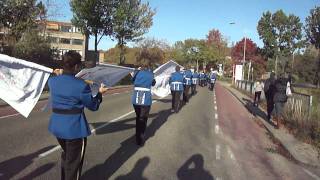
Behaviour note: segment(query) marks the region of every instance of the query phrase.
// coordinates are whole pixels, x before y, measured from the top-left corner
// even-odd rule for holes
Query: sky
[[[156,10],[156,14],[153,19],[153,25],[144,37],[148,37],[163,40],[172,45],[177,41],[182,41],[189,38],[198,39],[204,39],[211,29],[218,29],[228,40],[230,44],[240,41],[244,36],[253,40],[259,47],[263,47],[263,43],[259,38],[256,28],[259,20],[264,12],[269,11],[274,12],[281,9],[287,14],[293,14],[300,17],[300,21],[304,23],[305,19],[309,14],[310,10],[316,6],[320,6],[320,0],[149,0],[150,6]],[[62,21],[70,21],[72,17],[72,13],[68,4],[69,0],[55,0],[55,5],[58,16],[53,18]],[[117,43],[109,38],[104,38],[99,44],[98,49],[105,50],[113,47]],[[89,48],[93,50],[93,38],[91,38]],[[235,24],[231,26],[230,22],[234,22]],[[147,2],[147,0],[142,1]]]

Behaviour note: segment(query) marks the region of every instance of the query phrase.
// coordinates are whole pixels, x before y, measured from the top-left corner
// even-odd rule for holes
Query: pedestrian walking
[[[139,145],[143,146],[145,142],[145,134],[147,123],[148,118],[151,107],[152,101],[151,86],[154,86],[156,82],[154,79],[154,75],[149,66],[142,66],[142,68],[131,75],[133,76],[132,80],[134,85],[134,89],[132,97],[132,102],[136,115],[136,143]]]
[[[279,128],[279,123],[280,121],[283,117],[283,112],[284,106],[287,101],[288,96],[287,96],[286,92],[287,88],[287,82],[288,82],[286,78],[285,79],[283,73],[275,82],[275,93],[274,98],[273,100],[275,104],[275,108],[276,116],[275,118],[276,122],[276,128]]]
[[[48,82],[52,104],[52,113],[51,115],[48,129],[56,138],[62,149],[61,162],[61,180],[75,180],[80,178],[86,148],[87,138],[91,133],[84,111],[84,107],[92,111],[97,111],[102,100],[102,94],[108,90],[105,87],[101,86],[97,95],[93,97],[90,87],[84,80],[74,77],[80,68],[81,62],[81,58],[80,54],[74,51],[70,51],[62,56],[63,64],[63,74],[49,78]]]
[[[269,75],[271,76],[265,81],[264,86],[264,91],[266,99],[267,105],[267,117],[268,121],[271,121],[271,115],[273,111],[274,107],[274,100],[273,102],[275,91],[275,74],[273,72]]]
[[[192,75],[192,86],[191,84],[192,95],[195,95],[196,93],[196,89],[198,82],[199,78],[199,75],[195,70]]]
[[[192,83],[191,80],[192,76],[192,72],[188,69],[184,71],[184,89],[183,96],[183,100],[186,104],[189,100],[189,91]]]
[[[254,88],[253,86],[255,96],[254,97],[254,106],[257,106],[258,108],[259,104],[261,95],[263,88],[263,84],[259,81],[258,81],[254,83]]]
[[[183,83],[184,79],[183,75],[180,71],[180,66],[176,66],[175,70],[177,71],[173,73],[172,73],[170,78],[169,80],[172,97],[172,109],[175,113],[179,113],[178,112],[180,108],[181,102],[180,104],[181,98],[181,97],[183,90]]]

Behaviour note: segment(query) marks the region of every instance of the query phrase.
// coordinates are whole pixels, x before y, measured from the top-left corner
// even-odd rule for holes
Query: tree
[[[300,21],[299,17],[292,14],[287,15],[281,10],[279,10],[273,14],[268,11],[264,13],[258,23],[257,29],[260,37],[263,41],[264,47],[263,51],[265,56],[271,58],[276,58],[275,69],[276,73],[278,73],[278,60],[279,56],[287,56],[292,55],[295,51],[303,46],[302,35],[302,24]],[[283,62],[282,72],[286,71],[287,65],[288,67],[288,62]]]
[[[37,27],[37,23],[36,21],[42,19],[40,18],[44,18],[45,8],[41,1],[37,3],[37,0],[2,0],[0,3],[0,27],[8,28],[10,36],[14,37],[17,42],[22,36],[24,32],[30,29],[35,28]]]
[[[95,60],[97,60],[97,48],[99,43],[103,36],[112,34],[112,15],[114,11],[115,1],[113,0],[71,0],[70,5],[73,12],[73,17],[71,21],[75,26],[80,28],[85,36],[85,55],[87,54],[88,48],[88,43],[90,35],[93,35],[95,40],[94,46],[95,54]],[[97,37],[100,36],[100,38]]]
[[[236,63],[241,63],[243,60],[244,43],[246,42],[246,51],[245,49],[246,57],[246,62],[250,61],[252,64],[253,69],[254,67],[254,76],[257,77],[261,76],[265,71],[266,69],[265,61],[260,52],[257,46],[252,40],[247,38],[245,41],[244,37],[241,41],[237,42],[235,46],[232,48],[231,53],[232,58],[235,64]]]
[[[320,84],[320,72],[319,74],[320,68],[320,7],[315,7],[315,8],[310,10],[310,14],[306,19],[306,24],[305,29],[307,37],[307,38],[311,44],[313,44],[318,50],[318,66],[316,74],[315,73],[314,83],[318,85],[319,88]]]
[[[29,29],[31,30],[26,31],[19,42],[15,44],[13,52],[13,56],[19,58],[34,62],[40,64],[48,66],[51,66],[51,64],[57,54],[55,49],[51,49],[49,41],[44,37],[39,35],[39,31],[38,31],[34,29]]]
[[[127,42],[135,42],[141,40],[141,36],[145,34],[152,25],[153,21],[153,17],[155,14],[155,10],[153,10],[149,7],[149,3],[142,3],[141,0],[119,0],[114,14],[113,23],[113,37],[118,40],[118,44],[121,50],[120,57],[120,64],[124,64],[125,62],[124,49]]]
[[[138,46],[140,50],[136,55],[136,59],[138,63],[147,64],[154,67],[158,64],[161,64],[165,62],[167,56],[166,53],[170,48],[170,47],[167,43],[163,41],[157,40],[154,38],[147,38],[138,43]]]
[[[295,57],[295,63],[293,67],[293,71],[292,74],[294,81],[294,82],[303,83],[309,83],[313,84],[315,82],[314,79],[316,75],[318,68],[317,54],[318,54],[316,49],[312,46],[308,46],[303,54],[297,54]]]

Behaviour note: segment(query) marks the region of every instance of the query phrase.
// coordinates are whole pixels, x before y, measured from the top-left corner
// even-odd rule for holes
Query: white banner
[[[49,68],[30,62],[23,60],[11,57],[6,55],[0,54],[0,98],[6,102],[21,114],[25,117],[28,117],[30,113],[36,104],[38,100],[49,77],[53,70]]]
[[[88,69],[84,69],[79,72],[76,76],[85,80],[89,80],[95,82],[91,86],[92,94],[95,95],[97,94],[101,83],[102,83],[108,87],[110,87],[114,85],[130,73],[134,71],[134,68],[131,68],[120,66],[108,64],[100,64],[95,67]]]
[[[174,61],[172,60],[171,60],[166,63],[162,65],[156,69],[154,71],[155,78],[156,82],[155,86],[152,87],[152,94],[162,98],[167,96],[171,94],[169,81],[171,74],[175,72],[175,70],[176,66],[180,66],[182,69],[183,67]]]
[[[243,76],[242,78],[243,72],[243,66],[241,65],[236,65],[235,70],[235,81],[239,80],[243,80]]]

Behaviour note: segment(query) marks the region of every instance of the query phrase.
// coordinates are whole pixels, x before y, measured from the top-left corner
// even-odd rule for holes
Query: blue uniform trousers
[[[87,138],[85,137],[86,138],[70,139],[63,139],[57,138],[58,141],[63,151],[61,155],[61,180],[76,180],[80,179],[83,163],[86,146],[87,142]]]
[[[180,103],[181,99],[181,95],[183,91],[171,91],[172,97],[172,109],[177,113],[179,111],[181,102]]]
[[[191,86],[192,85],[185,85],[184,90],[183,96],[183,100],[185,103],[189,101],[189,90]]]
[[[152,106],[134,105],[133,105],[135,110],[136,116],[136,141],[138,145],[144,145],[145,139],[145,133],[147,125],[147,122],[149,114],[151,107]]]

